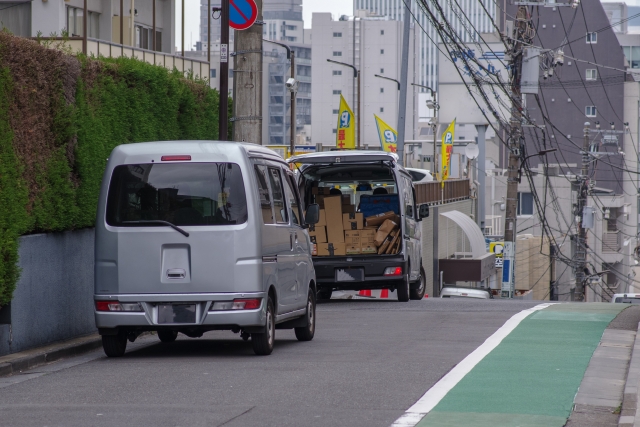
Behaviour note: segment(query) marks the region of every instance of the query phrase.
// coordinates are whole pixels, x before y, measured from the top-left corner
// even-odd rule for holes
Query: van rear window
[[[144,223],[136,224],[130,222],[156,220],[167,221],[178,226],[200,226],[239,224],[247,222],[247,211],[245,191],[240,165],[229,163],[189,163],[153,164],[120,165],[115,168],[111,179],[107,202],[106,219],[108,224],[114,226],[149,226],[154,224]]]

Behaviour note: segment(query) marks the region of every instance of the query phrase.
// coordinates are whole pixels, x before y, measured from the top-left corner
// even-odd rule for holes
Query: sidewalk
[[[635,339],[635,331],[605,330],[616,316],[626,307],[618,304],[594,303],[590,304],[555,304],[529,315],[492,351],[449,391],[442,399],[417,425],[424,426],[472,425],[477,426],[519,426],[523,427],[572,425],[569,419],[583,415],[574,411],[574,404],[598,408],[609,418],[607,423],[587,417],[573,422],[574,426],[590,426],[617,425],[618,414],[614,413],[621,403],[628,361],[631,356],[631,346]],[[630,369],[630,373],[640,375],[640,365],[638,370]],[[638,398],[629,389],[628,398]]]

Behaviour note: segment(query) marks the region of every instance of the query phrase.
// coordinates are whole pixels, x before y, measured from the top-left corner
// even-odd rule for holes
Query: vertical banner
[[[510,241],[505,241],[504,243],[503,258],[501,294],[502,298],[513,298],[515,289],[514,285],[515,281],[514,273],[515,253],[515,243]]]
[[[375,121],[380,141],[381,146],[385,152],[393,152],[393,153],[397,152],[397,132],[392,128],[378,116],[374,114]]]
[[[336,147],[342,149],[355,149],[355,135],[356,127],[354,115],[341,93],[340,97],[340,101],[336,137]]]
[[[442,155],[441,172],[441,176],[442,188],[444,188],[445,182],[448,178],[450,174],[450,163],[453,146],[454,135],[455,127],[455,123],[456,119],[454,119],[447,128],[442,137]]]

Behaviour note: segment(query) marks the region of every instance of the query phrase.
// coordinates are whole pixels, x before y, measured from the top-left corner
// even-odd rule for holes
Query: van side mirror
[[[418,206],[418,219],[419,221],[425,218],[429,217],[429,205],[427,204],[422,204]]]
[[[305,224],[309,225],[313,225],[318,223],[319,221],[319,208],[318,204],[310,204],[307,209],[305,216]]]

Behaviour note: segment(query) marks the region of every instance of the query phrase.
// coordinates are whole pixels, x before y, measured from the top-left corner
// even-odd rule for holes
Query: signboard
[[[498,268],[502,268],[503,266],[504,242],[490,242],[489,245],[489,252],[494,253],[495,255],[495,267]]]
[[[230,27],[239,30],[244,30],[252,26],[255,22],[257,18],[258,12],[257,6],[254,0],[229,0],[229,23]]]
[[[502,298],[513,298],[515,288],[514,285],[514,273],[515,249],[515,242],[506,241],[504,242],[503,263],[501,292]]]
[[[221,44],[220,47],[220,62],[223,63],[227,63],[228,61],[228,45],[226,44]]]

